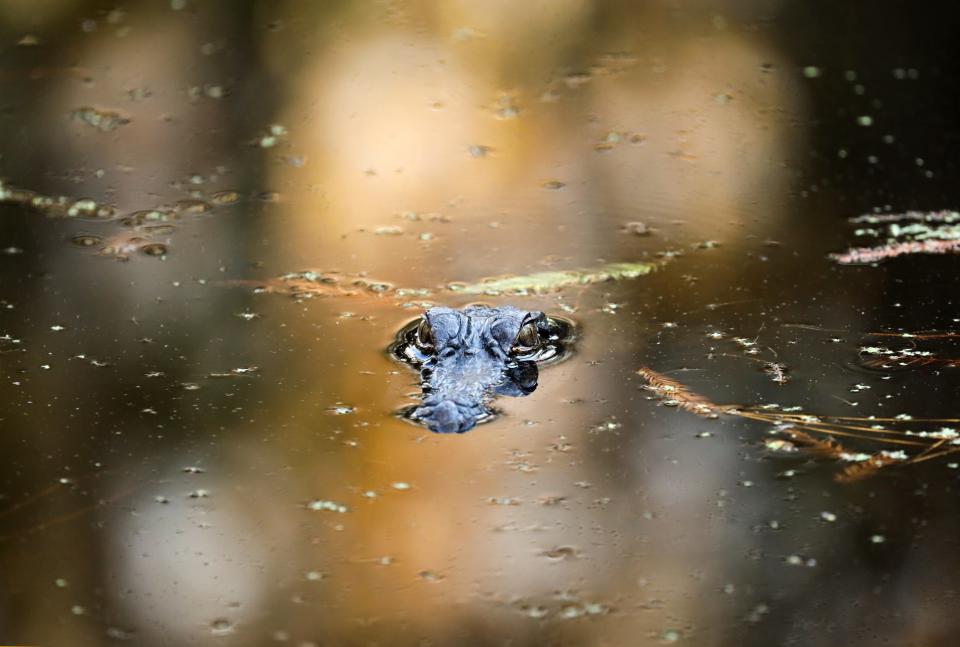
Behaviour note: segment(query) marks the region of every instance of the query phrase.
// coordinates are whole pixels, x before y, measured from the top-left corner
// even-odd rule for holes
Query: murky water
[[[188,0],[115,6],[64,2],[0,2],[0,212],[4,220],[0,253],[0,643],[45,645],[488,645],[953,645],[956,632],[958,357],[957,261],[951,252],[958,236],[950,218],[849,221],[862,214],[955,209],[956,104],[946,93],[957,48],[947,18],[882,6],[859,10],[833,3],[481,3],[477,2],[235,3]],[[458,308],[478,301],[544,312],[576,322],[575,353],[545,369],[528,397],[496,399],[499,417],[460,436],[434,434],[395,415],[420,396],[419,376],[386,352],[400,330],[432,304]],[[867,264],[846,266],[832,253],[884,243],[894,246]]]

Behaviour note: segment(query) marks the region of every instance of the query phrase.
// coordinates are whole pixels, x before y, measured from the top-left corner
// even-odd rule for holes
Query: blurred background
[[[869,331],[957,329],[957,263],[951,256],[901,259],[878,267],[839,268],[826,257],[855,243],[845,218],[867,212],[956,208],[956,146],[960,138],[955,11],[893,0],[867,4],[802,0],[370,0],[321,2],[196,0],[0,0],[0,571],[0,643],[39,645],[758,645],[953,645],[957,629],[957,465],[945,459],[892,470],[860,483],[836,483],[831,462],[772,456],[763,449],[764,425],[737,419],[707,421],[652,400],[635,371],[645,365],[669,374],[716,402],[773,403],[833,415],[954,418],[958,378],[950,371],[865,371],[857,353]],[[436,436],[395,416],[419,391],[416,374],[385,353],[398,330],[431,303],[460,307],[477,299],[443,289],[449,282],[667,259],[661,271],[645,277],[556,293],[484,299],[569,316],[580,331],[573,357],[543,371],[535,394],[496,402],[504,415],[463,436]],[[405,299],[335,288],[310,300],[251,289],[278,276],[307,270],[342,273],[424,291]],[[763,360],[786,363],[792,380],[775,384],[733,339],[754,340]]]

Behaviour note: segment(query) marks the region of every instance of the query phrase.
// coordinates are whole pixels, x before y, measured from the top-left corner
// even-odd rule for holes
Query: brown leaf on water
[[[642,367],[636,372],[648,382],[644,388],[655,393],[665,405],[672,406],[701,416],[714,418],[721,414],[733,411],[734,407],[727,405],[723,406],[715,404],[704,397],[691,392],[682,384],[664,375],[646,367]]]
[[[883,451],[871,456],[866,460],[854,463],[848,466],[840,473],[835,476],[835,481],[846,483],[861,480],[875,475],[877,471],[891,464],[908,463],[908,457],[901,453],[883,452]]]
[[[228,282],[232,285],[250,286],[258,293],[282,294],[299,298],[307,298],[333,296],[379,295],[396,291],[391,283],[369,279],[362,275],[340,273],[333,271],[324,271],[306,270],[263,280],[238,280]]]
[[[664,403],[705,417],[714,418],[722,413],[777,426],[774,433],[788,438],[795,448],[807,451],[820,457],[849,463],[835,479],[840,482],[850,482],[871,476],[881,469],[890,465],[907,465],[940,458],[946,455],[960,452],[960,441],[954,428],[945,426],[933,431],[923,429],[936,425],[953,425],[960,422],[958,418],[915,418],[905,415],[883,418],[871,416],[818,416],[796,411],[780,411],[774,406],[762,406],[718,405],[699,395],[691,392],[681,383],[643,366],[637,371],[648,383],[644,388],[654,392]],[[836,436],[853,439],[857,442],[902,447],[896,451],[882,450],[872,454],[849,450],[837,440]],[[893,429],[889,426],[902,424],[918,425],[921,429]],[[952,446],[942,449],[950,441]]]
[[[795,429],[790,429],[785,432],[791,439],[797,447],[814,453],[824,458],[839,458],[841,454],[845,451],[842,445],[834,439],[830,438],[825,439],[817,438],[803,431]]]

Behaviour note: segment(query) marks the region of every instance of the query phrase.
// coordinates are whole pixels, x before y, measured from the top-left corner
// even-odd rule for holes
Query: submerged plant
[[[644,366],[636,372],[647,381],[645,388],[668,406],[673,406],[714,420],[722,414],[763,422],[772,425],[776,441],[767,443],[768,449],[781,452],[805,451],[821,458],[834,460],[846,465],[835,477],[840,482],[855,481],[871,475],[888,466],[914,464],[960,452],[960,432],[948,425],[960,424],[960,418],[915,418],[905,415],[883,418],[868,416],[823,416],[794,411],[784,411],[768,405],[719,405],[692,391],[677,381]],[[866,453],[848,450],[837,437],[868,442],[875,445],[896,447]]]

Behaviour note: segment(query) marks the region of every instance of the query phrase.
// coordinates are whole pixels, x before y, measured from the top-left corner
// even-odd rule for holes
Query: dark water
[[[955,645],[958,559],[957,454],[881,469],[872,478],[840,483],[841,459],[770,450],[772,424],[729,414],[713,420],[662,403],[636,371],[649,367],[715,403],[791,407],[822,416],[956,418],[957,368],[945,363],[886,370],[865,366],[863,352],[883,331],[960,331],[956,256],[906,256],[873,266],[841,267],[827,256],[859,244],[851,215],[956,208],[957,103],[953,17],[905,3],[732,2],[332,3],[133,2],[115,6],[67,1],[0,3],[0,175],[5,181],[0,263],[0,643],[45,645],[543,645]],[[457,307],[479,300],[570,317],[579,329],[574,356],[544,370],[533,395],[496,401],[505,415],[462,436],[434,435],[394,415],[418,394],[417,376],[385,349],[427,303]],[[602,267],[611,261],[664,263],[651,275],[523,296],[475,296],[443,287],[486,277]],[[254,289],[283,274],[340,271],[313,299]],[[891,338],[882,344],[957,358],[953,341]],[[851,453],[901,448],[835,435]],[[67,196],[63,205],[32,201],[35,196]]]

